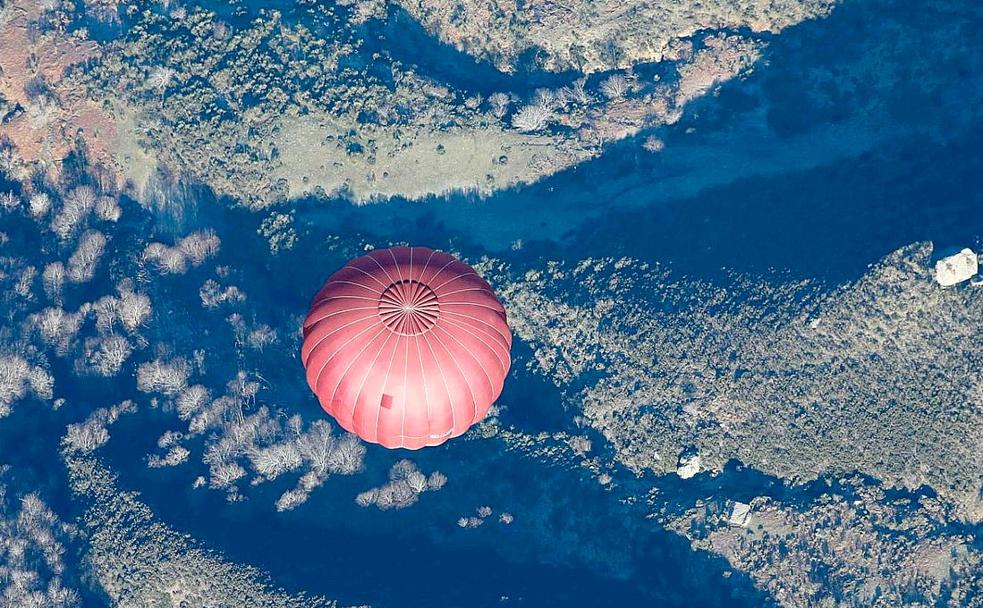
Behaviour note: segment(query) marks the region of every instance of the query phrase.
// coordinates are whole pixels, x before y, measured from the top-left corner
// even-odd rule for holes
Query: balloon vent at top
[[[388,447],[418,448],[437,445],[464,432],[483,417],[500,394],[510,366],[511,335],[504,309],[489,285],[470,266],[445,253],[421,247],[398,247],[374,251],[354,260],[330,277],[314,298],[305,322],[301,355],[308,383],[324,410],[344,428],[366,440]]]

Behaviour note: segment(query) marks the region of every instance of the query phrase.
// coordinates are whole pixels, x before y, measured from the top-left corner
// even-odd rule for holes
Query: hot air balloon
[[[420,246],[376,250],[354,260],[331,276],[314,298],[303,327],[302,357],[308,383],[323,408],[345,429],[384,447],[414,449],[438,445],[461,434],[482,419],[501,392],[510,366],[511,334],[504,309],[488,283],[471,267],[448,254]]]

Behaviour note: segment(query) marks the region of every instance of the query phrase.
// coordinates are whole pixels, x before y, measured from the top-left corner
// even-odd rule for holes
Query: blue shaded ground
[[[833,96],[807,77],[811,65],[845,71],[866,60],[858,40],[902,48],[879,69],[902,69],[895,62],[936,52],[917,33],[965,21],[963,11],[934,12],[927,3],[845,3],[827,19],[804,23],[775,38],[767,52],[768,66],[692,107],[681,123],[658,133],[668,145],[659,156],[642,152],[635,141],[615,146],[602,158],[534,185],[478,201],[461,195],[422,203],[399,202],[355,208],[342,201],[299,202],[297,215],[304,246],[271,260],[255,231],[258,218],[201,201],[182,227],[214,226],[224,238],[223,262],[244,270],[244,288],[266,319],[286,320],[304,310],[309,296],[342,259],[315,246],[329,234],[361,235],[373,242],[404,241],[456,249],[473,258],[487,251],[520,267],[537,267],[543,260],[625,255],[668,264],[683,274],[723,281],[722,267],[759,275],[773,268],[834,286],[857,277],[882,256],[915,240],[932,240],[941,248],[979,244],[982,233],[983,120],[972,113],[981,100],[983,29],[966,30],[935,63],[939,80],[918,86],[871,87]],[[502,450],[498,442],[458,442],[412,455],[424,470],[441,469],[451,480],[446,488],[402,512],[357,508],[352,499],[360,491],[383,482],[395,455],[371,447],[366,474],[350,479],[331,479],[298,511],[276,516],[271,505],[287,482],[251,491],[248,503],[228,505],[220,493],[189,489],[190,470],[147,470],[141,460],[171,417],[145,412],[114,426],[107,453],[126,488],[138,489],[164,521],[240,561],[260,566],[288,590],[322,593],[343,602],[393,606],[606,605],[757,606],[767,602],[741,573],[724,578],[724,561],[690,551],[687,543],[643,519],[644,510],[623,505],[617,499],[650,483],[660,483],[672,503],[683,507],[711,493],[740,499],[770,493],[791,502],[808,500],[823,488],[813,485],[791,490],[772,479],[734,466],[716,480],[638,480],[621,473],[621,488],[610,494],[578,471],[549,466]],[[62,429],[83,409],[118,402],[112,382],[59,386],[72,411],[52,412],[23,404],[0,427],[0,460],[16,466],[18,488],[38,487],[65,517],[79,510],[68,498],[55,446]],[[565,429],[571,418],[553,389],[522,371],[523,345],[502,401],[510,406],[502,419],[531,431]],[[463,88],[479,87],[472,60],[434,43],[418,63]],[[279,401],[316,416],[297,361],[286,361],[269,375]],[[170,341],[191,340],[204,312],[196,305],[198,284],[169,294],[189,336],[171,332]],[[485,503],[517,515],[512,527],[489,523],[476,530],[459,530],[455,520]],[[517,76],[487,76],[496,89],[514,83]],[[393,52],[405,61],[411,49],[403,45]],[[395,35],[392,22],[380,33]],[[146,223],[123,228],[141,232]]]

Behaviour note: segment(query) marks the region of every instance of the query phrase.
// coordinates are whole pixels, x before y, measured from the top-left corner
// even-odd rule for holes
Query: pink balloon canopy
[[[314,298],[303,328],[304,337],[301,353],[308,383],[324,410],[346,429],[366,440],[391,448],[418,448],[437,445],[462,434],[483,417],[500,394],[510,366],[511,335],[504,309],[489,285],[470,266],[445,253],[422,247],[399,247],[375,251],[353,260],[331,277]]]

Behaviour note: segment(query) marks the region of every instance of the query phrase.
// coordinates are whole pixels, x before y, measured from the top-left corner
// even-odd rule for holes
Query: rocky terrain
[[[586,260],[574,268],[559,264],[517,278],[500,277],[514,330],[534,347],[537,368],[566,390],[574,405],[582,409],[585,422],[600,431],[614,445],[618,460],[633,469],[669,473],[682,464],[696,470],[720,470],[731,458],[794,483],[856,470],[891,485],[914,489],[927,484],[946,499],[963,519],[976,522],[983,518],[980,483],[983,466],[978,448],[983,439],[978,422],[983,411],[981,328],[974,320],[983,314],[983,292],[966,284],[957,289],[944,289],[934,280],[930,244],[916,244],[891,254],[858,281],[828,292],[811,283],[750,281],[736,275],[726,287],[676,279],[669,272],[624,260]]]
[[[4,98],[17,119],[4,121],[0,133],[18,152],[22,173],[44,156],[45,140],[70,141],[80,135],[92,160],[102,164],[108,178],[127,183],[135,196],[145,200],[163,183],[196,181],[255,206],[305,196],[342,194],[359,202],[397,196],[416,198],[462,190],[485,194],[542,178],[601,154],[606,144],[678,120],[685,104],[750,68],[760,55],[762,42],[738,36],[709,33],[678,44],[672,78],[642,78],[630,71],[601,79],[571,78],[568,85],[538,89],[534,94],[505,91],[482,95],[457,88],[373,51],[375,66],[387,66],[387,75],[363,67],[365,51],[351,14],[323,5],[303,7],[297,15],[262,11],[245,26],[235,26],[205,8],[163,7],[135,0],[112,9],[130,24],[120,39],[100,44],[85,39],[85,29],[68,32],[51,24],[49,16],[11,5],[6,12],[15,16],[2,25],[5,40],[22,39],[28,29],[43,32],[38,42],[14,45],[0,59],[6,75]],[[16,51],[31,45],[51,55],[58,69],[23,71],[24,58]],[[59,161],[68,153],[63,142],[46,157]],[[88,58],[92,65],[65,73],[68,66]],[[45,119],[27,120],[42,109]],[[43,82],[46,95],[32,93]]]
[[[854,478],[845,478],[828,485],[825,492],[807,504],[794,507],[766,497],[752,500],[747,518],[735,519],[734,503],[711,498],[669,522],[669,527],[690,538],[694,548],[722,555],[737,569],[749,573],[759,586],[768,590],[780,605],[792,607],[830,606],[978,606],[983,592],[979,575],[983,557],[972,533],[963,533],[947,523],[948,511],[939,500],[925,495],[889,492]]]
[[[632,1],[606,0],[595,2],[580,0],[563,3],[546,0],[519,2],[512,0],[467,0],[460,2],[421,0],[396,0],[396,4],[443,41],[482,60],[490,61],[503,71],[514,71],[524,62],[524,68],[590,73],[629,68],[635,64],[680,59],[688,47],[687,40],[702,31],[747,29],[752,32],[776,33],[803,20],[826,15],[836,4],[835,0],[716,0],[696,3],[667,0]]]

